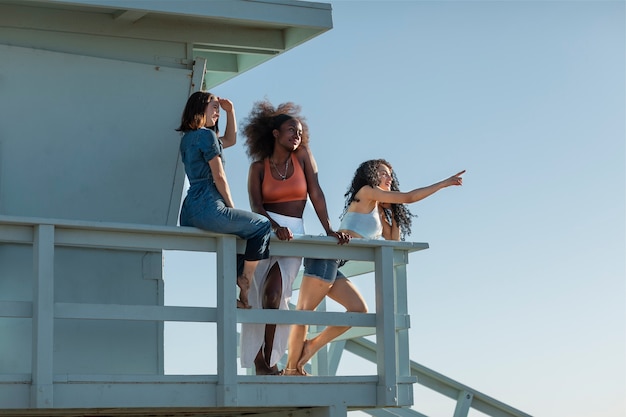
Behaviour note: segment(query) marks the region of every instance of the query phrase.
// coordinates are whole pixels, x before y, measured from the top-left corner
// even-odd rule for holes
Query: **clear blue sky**
[[[410,240],[430,243],[430,250],[411,255],[409,269],[409,297],[411,320],[411,359],[508,404],[535,416],[616,417],[626,416],[625,139],[625,2],[609,1],[461,1],[332,1],[334,29],[216,88],[212,91],[234,101],[239,122],[246,116],[255,101],[266,97],[275,104],[290,100],[300,104],[311,128],[311,145],[320,169],[320,180],[335,225],[343,206],[343,194],[359,162],[381,156],[393,164],[403,190],[424,186],[467,168],[463,188],[446,189],[410,208],[417,216]],[[186,267],[187,284],[197,289],[204,283],[192,274],[206,269],[198,257],[184,265],[179,256],[166,256],[166,301],[171,304],[206,305],[202,291],[177,290],[168,272]],[[249,162],[240,136],[238,145],[226,151],[227,172],[237,207],[249,208],[246,183]],[[453,405],[416,390],[416,409],[431,416],[452,415]],[[173,372],[202,371],[190,353],[170,355],[166,366]],[[310,205],[305,216],[308,233],[319,234],[322,230]],[[356,281],[367,297],[371,296],[368,280]]]

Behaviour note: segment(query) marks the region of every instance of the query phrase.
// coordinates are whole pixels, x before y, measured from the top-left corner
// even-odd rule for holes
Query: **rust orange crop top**
[[[284,180],[278,180],[272,177],[269,158],[264,159],[264,174],[262,186],[263,203],[278,203],[292,201],[299,201],[307,199],[307,184],[304,172],[299,162],[292,152],[291,157],[291,163],[295,169],[292,176]]]

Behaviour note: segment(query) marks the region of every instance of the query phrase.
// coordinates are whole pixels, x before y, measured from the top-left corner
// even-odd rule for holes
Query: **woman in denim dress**
[[[236,129],[233,105],[229,100],[219,98],[208,92],[200,91],[190,95],[183,112],[180,127],[176,130],[184,133],[180,145],[180,153],[190,185],[181,209],[180,226],[191,226],[216,233],[233,234],[247,241],[245,254],[238,257],[237,284],[240,290],[237,306],[241,308],[249,308],[248,299],[248,291],[258,262],[269,257],[269,240],[271,232],[271,224],[267,218],[258,214],[235,208],[224,169],[222,153],[223,149],[222,140],[216,135],[220,105],[228,114],[228,123],[224,140],[226,146],[232,146],[236,139]]]

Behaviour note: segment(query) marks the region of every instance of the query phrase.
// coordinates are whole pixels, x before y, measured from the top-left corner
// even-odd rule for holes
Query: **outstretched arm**
[[[451,186],[458,186],[462,185],[462,175],[466,172],[464,170],[446,179],[428,186],[412,190],[408,192],[386,191],[376,187],[365,186],[359,191],[360,197],[371,200],[386,203],[396,203],[405,204],[417,202],[431,195],[444,188]]]

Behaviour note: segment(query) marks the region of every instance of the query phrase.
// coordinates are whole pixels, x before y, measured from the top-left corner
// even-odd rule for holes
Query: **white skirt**
[[[282,278],[282,295],[279,309],[288,310],[292,292],[292,287],[302,264],[302,257],[281,257],[271,256],[270,258],[260,261],[255,271],[255,275],[248,294],[249,303],[252,308],[262,308],[262,296],[261,292],[268,273],[274,264],[278,263]],[[242,323],[241,330],[240,360],[242,368],[250,368],[254,366],[254,360],[259,350],[263,346],[265,335],[265,324],[253,323]],[[270,367],[275,365],[284,355],[287,349],[291,324],[277,324],[270,361]],[[273,212],[267,212],[270,217],[281,226],[289,227],[293,234],[305,234],[303,219],[281,215]]]

